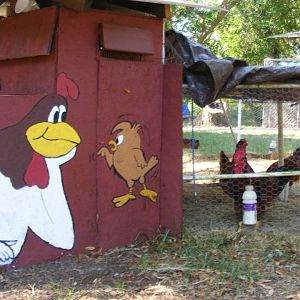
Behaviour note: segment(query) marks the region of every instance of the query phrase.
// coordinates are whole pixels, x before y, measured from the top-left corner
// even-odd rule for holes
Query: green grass
[[[126,290],[126,283],[124,281],[120,280],[116,280],[114,283],[113,287],[119,291],[123,291]]]
[[[193,270],[202,269],[208,269],[216,271],[220,280],[229,280],[232,282],[238,282],[243,280],[250,281],[256,281],[260,279],[260,272],[253,263],[251,256],[253,252],[251,245],[247,245],[247,251],[244,251],[244,245],[240,243],[242,236],[230,236],[224,232],[217,232],[205,236],[189,235],[189,242],[186,246],[182,248],[179,254],[181,256],[187,261],[187,265]]]
[[[67,287],[60,283],[53,283],[51,288],[55,296],[55,299],[62,300],[66,300],[74,298],[75,292],[74,288]]]
[[[199,149],[195,149],[196,155],[212,156],[218,155],[222,149],[226,154],[232,154],[235,149],[235,142],[229,130],[230,129],[224,130],[217,129],[215,130],[195,130],[195,139],[201,140]],[[247,152],[250,152],[258,154],[267,154],[271,140],[277,141],[277,134],[276,130],[268,129],[265,130],[261,129],[244,129],[241,133],[241,138],[246,138],[248,142]],[[300,130],[284,130],[284,149],[285,153],[291,153],[300,146]],[[184,138],[192,139],[192,134],[190,130],[185,130],[183,134]],[[192,149],[185,149],[185,154],[191,154]]]
[[[256,282],[262,279],[267,280],[275,276],[273,271],[277,268],[288,269],[292,266],[298,266],[299,262],[299,240],[271,233],[234,231],[224,230],[210,232],[204,235],[192,230],[188,231],[186,230],[181,241],[170,237],[161,241],[161,236],[149,242],[149,248],[143,259],[148,261],[146,267],[142,262],[141,267],[144,271],[148,267],[154,271],[159,271],[162,265],[165,271],[177,269],[185,272],[185,277],[193,277],[197,273],[206,273],[213,277],[215,284],[226,282],[233,284],[237,286],[242,282]],[[168,257],[167,261],[158,263],[162,256]]]

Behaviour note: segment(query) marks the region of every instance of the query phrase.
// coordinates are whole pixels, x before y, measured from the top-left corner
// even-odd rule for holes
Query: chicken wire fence
[[[197,205],[201,211],[197,226],[205,230],[234,226],[238,222],[242,221],[243,213],[242,197],[247,185],[253,185],[257,196],[257,219],[263,222],[264,229],[299,234],[300,224],[300,186],[298,181],[300,173],[300,105],[298,97],[293,98],[289,96],[296,93],[277,89],[272,96],[278,100],[280,96],[282,119],[278,118],[278,104],[274,101],[261,101],[261,97],[252,98],[253,92],[237,99],[221,99],[203,108],[194,105],[191,99],[183,98],[183,171],[185,182],[184,188],[186,200],[194,205],[190,212],[191,214]],[[283,135],[282,140],[284,161],[278,162],[278,127],[282,128]],[[237,143],[240,139],[246,141],[244,152],[237,152]],[[272,91],[268,90],[266,92],[271,97]],[[285,101],[285,95],[291,98]],[[185,210],[189,214],[189,209]]]
[[[253,186],[257,196],[257,219],[261,222],[264,231],[275,231],[285,234],[300,235],[300,187],[299,183],[300,167],[300,104],[300,85],[294,84],[242,85],[238,86],[228,93],[224,99],[220,99],[203,108],[196,106],[190,98],[190,94],[184,85],[183,90],[183,166],[185,215],[192,215],[196,229],[205,232],[210,230],[230,228],[242,220],[243,214],[242,196],[247,185]],[[165,64],[184,64],[183,60],[173,47],[166,45]],[[244,152],[238,150],[237,144],[239,140],[243,141]]]

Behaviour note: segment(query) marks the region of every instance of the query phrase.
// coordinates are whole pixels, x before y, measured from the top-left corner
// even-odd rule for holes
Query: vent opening
[[[142,61],[144,56],[144,55],[136,53],[130,53],[118,51],[104,50],[100,50],[100,56],[103,57],[113,59],[121,60],[136,61]]]

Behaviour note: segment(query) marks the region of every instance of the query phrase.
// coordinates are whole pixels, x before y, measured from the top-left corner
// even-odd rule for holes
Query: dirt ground
[[[184,187],[186,197],[188,202],[185,206],[185,210],[184,214],[185,218],[186,226],[192,227],[205,232],[214,230],[225,229],[232,229],[236,227],[236,220],[233,205],[233,201],[224,193],[220,187],[213,185],[212,186],[203,184],[194,186],[191,184],[186,184]],[[264,232],[272,232],[291,235],[300,236],[300,187],[299,185],[290,192],[288,202],[282,201],[276,198],[271,207],[267,209],[266,213],[263,217],[260,230]]]
[[[190,225],[195,226],[200,230],[214,230],[222,228],[233,228],[237,224],[235,219],[232,199],[224,193],[218,184],[218,180],[198,180],[194,186],[191,182],[184,184],[184,193],[186,201],[190,201],[191,205],[187,204],[185,207],[185,219]],[[288,201],[281,201],[277,197],[273,203],[272,207],[268,208],[266,214],[263,219],[261,230],[266,232],[271,231],[289,234],[300,235],[300,182],[296,182],[289,191]],[[204,160],[196,161],[194,168],[197,175],[210,175],[219,174],[219,161],[215,158]],[[265,159],[250,156],[249,161],[255,172],[263,172],[276,160]],[[191,161],[188,157],[184,157],[183,172],[186,174],[192,174],[192,166]]]
[[[229,284],[221,288],[222,282],[218,282],[218,286],[214,285],[213,276],[217,276],[218,272],[210,269],[200,270],[196,273],[186,273],[184,265],[173,267],[176,259],[172,251],[160,252],[156,257],[155,268],[146,261],[150,250],[149,243],[139,245],[132,245],[125,248],[119,248],[103,254],[96,251],[88,251],[77,257],[71,256],[63,257],[56,261],[41,264],[22,269],[0,269],[0,299],[14,300],[19,299],[133,299],[231,299],[300,299],[300,271],[295,264],[282,269],[278,269],[272,278],[249,284],[241,283],[240,289]],[[231,199],[221,192],[223,191],[211,181],[209,185],[203,184],[192,185],[186,182],[184,186],[184,230],[207,233],[219,230],[237,230],[237,225]],[[291,194],[288,203],[276,200],[265,216],[260,231],[265,232],[278,232],[282,234],[300,237],[300,201],[299,190],[295,189]],[[172,247],[176,247],[186,241],[173,242]]]

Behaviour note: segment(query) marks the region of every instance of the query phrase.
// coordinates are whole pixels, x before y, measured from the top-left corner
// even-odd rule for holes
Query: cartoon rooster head
[[[140,124],[134,123],[133,125],[129,122],[125,121],[118,124],[112,129],[112,133],[119,131],[115,139],[114,140],[110,140],[109,143],[112,152],[123,150],[126,151],[130,149],[139,149],[141,145],[141,140],[140,136],[138,132],[141,128]]]
[[[65,122],[67,111],[67,102],[64,97],[56,95],[51,95],[43,98],[31,112],[30,115],[30,120],[35,120],[35,123],[29,125],[26,131],[26,137],[33,150],[44,157],[51,158],[61,157],[69,152],[80,143],[80,138],[78,134],[69,124]],[[26,117],[24,121],[26,123]]]
[[[49,95],[42,98],[20,122],[12,126],[0,130],[0,146],[1,150],[0,163],[0,172],[10,178],[14,188],[17,189],[29,184],[25,177],[30,173],[33,166],[36,171],[36,178],[41,177],[39,170],[45,169],[45,159],[63,157],[74,149],[80,142],[80,138],[77,132],[65,121],[67,110],[67,102],[65,97],[57,95]],[[64,161],[61,158],[59,162]],[[34,162],[40,162],[38,165]],[[46,179],[44,186],[47,184]],[[19,163],[14,163],[16,161]]]

